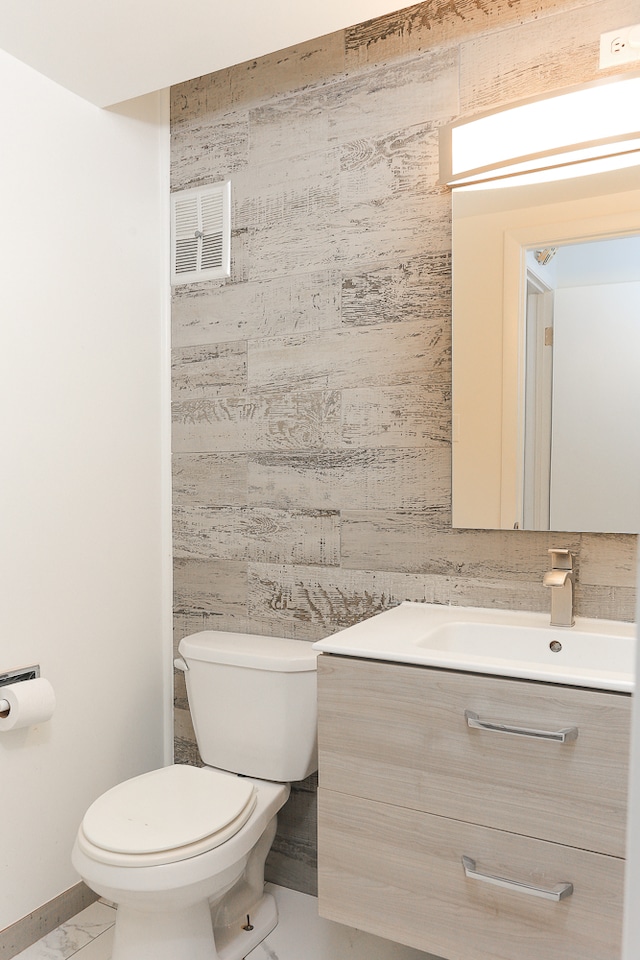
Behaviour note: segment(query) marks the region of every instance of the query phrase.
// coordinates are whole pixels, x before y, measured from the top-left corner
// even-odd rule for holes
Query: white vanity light
[[[563,94],[530,100],[511,107],[453,123],[441,129],[440,148],[440,180],[451,187],[591,161],[605,157],[623,157],[640,152],[640,75],[623,79],[617,78],[573,89]]]

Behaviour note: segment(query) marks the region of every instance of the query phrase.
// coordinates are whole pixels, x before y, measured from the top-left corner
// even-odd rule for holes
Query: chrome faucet
[[[574,581],[573,568],[573,554],[567,549],[549,549],[548,552],[551,556],[552,569],[544,573],[543,584],[551,588],[551,626],[571,627],[575,624],[573,609],[573,585]]]

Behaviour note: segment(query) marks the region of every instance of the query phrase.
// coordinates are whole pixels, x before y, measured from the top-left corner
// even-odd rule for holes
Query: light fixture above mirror
[[[622,78],[613,78],[566,91],[556,95],[524,101],[505,109],[458,121],[440,129],[440,181],[451,186],[458,186],[581,164],[607,157],[626,157],[640,152],[640,75],[629,75]]]

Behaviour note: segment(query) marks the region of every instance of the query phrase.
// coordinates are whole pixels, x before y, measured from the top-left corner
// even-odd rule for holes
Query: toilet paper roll
[[[0,713],[0,732],[17,729],[44,722],[50,719],[55,707],[55,694],[49,681],[44,678],[36,678],[2,686],[0,686],[0,700],[5,700],[9,706],[9,710]]]

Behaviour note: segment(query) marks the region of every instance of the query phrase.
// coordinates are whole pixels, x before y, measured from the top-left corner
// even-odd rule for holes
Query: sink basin
[[[635,625],[616,621],[577,618],[573,628],[551,628],[547,614],[478,608],[449,607],[440,605],[405,602],[400,605],[337,633],[313,645],[320,651],[350,656],[458,670],[625,692],[633,692],[635,677]]]

